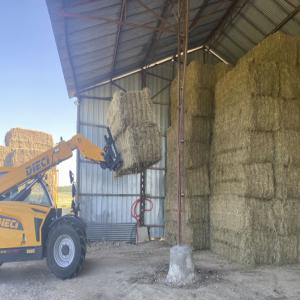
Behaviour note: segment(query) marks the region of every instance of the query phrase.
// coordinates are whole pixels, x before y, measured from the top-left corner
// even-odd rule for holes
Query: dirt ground
[[[114,299],[220,299],[264,299],[269,300],[300,299],[300,265],[295,265],[275,267],[267,266],[268,267],[251,268],[229,263],[208,251],[194,252],[194,259],[197,270],[197,280],[192,286],[180,288],[171,287],[164,284],[164,280],[168,268],[169,248],[164,242],[156,241],[136,246],[122,243],[99,243],[90,245],[84,269],[77,278],[63,281],[56,278],[48,271],[45,261],[3,264],[0,269],[0,299],[8,299]]]

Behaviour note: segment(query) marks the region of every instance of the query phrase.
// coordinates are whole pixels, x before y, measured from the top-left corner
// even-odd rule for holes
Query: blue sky
[[[76,133],[76,107],[73,100],[68,98],[67,92],[58,55],[45,0],[10,0],[8,1],[0,1],[0,83],[1,90],[0,99],[0,144],[4,144],[5,133],[11,128],[16,127],[28,128],[47,132],[53,135],[55,143],[62,135],[66,140]],[[68,184],[68,178],[66,172],[70,168],[75,169],[75,160],[72,159],[60,166],[60,184]]]

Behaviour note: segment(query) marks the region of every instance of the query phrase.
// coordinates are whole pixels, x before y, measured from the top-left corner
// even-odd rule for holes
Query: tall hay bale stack
[[[161,136],[158,126],[155,121],[154,115],[152,109],[152,103],[149,89],[145,89],[141,91],[121,92],[115,93],[109,108],[107,121],[118,148],[123,158],[123,166],[117,173],[118,176],[127,174],[138,173],[146,169],[160,160],[162,156]]]
[[[219,64],[216,66],[203,64],[198,61],[193,61],[188,65],[186,73],[185,96],[185,104],[184,108],[185,120],[185,144],[184,148],[185,184],[184,190],[185,196],[183,203],[182,214],[182,236],[183,242],[190,244],[196,249],[208,249],[210,244],[209,231],[209,199],[210,191],[209,172],[210,150],[213,114],[214,88],[217,76],[220,79],[231,67],[224,64]],[[178,112],[177,81],[176,79],[172,82],[171,89],[171,126],[168,130],[167,135],[167,168],[165,208],[166,222],[165,232],[166,238],[170,243],[176,243],[177,221],[177,169],[178,161],[177,156]]]
[[[42,132],[25,129],[18,128],[14,128],[7,132],[5,138],[6,150],[10,149],[3,160],[3,165],[7,167],[17,167],[26,162],[34,158],[45,151],[53,147],[53,140],[51,135]],[[57,169],[53,168],[47,172],[47,179],[46,181],[49,187],[49,191],[52,192],[56,190],[56,170]]]
[[[215,98],[215,121],[213,129],[211,164],[211,243],[213,251],[235,261],[254,264],[298,262],[300,257],[299,246],[300,231],[290,230],[300,226],[300,219],[294,217],[294,210],[299,211],[300,201],[294,200],[300,197],[299,181],[300,175],[298,148],[300,144],[300,92],[299,87],[300,75],[297,58],[299,38],[291,37],[278,33],[265,40],[242,58],[234,69],[226,74],[216,85]],[[237,225],[233,227],[231,223],[240,224],[241,219],[247,220],[242,227]],[[229,199],[235,199],[234,204],[228,204]],[[282,53],[282,49],[286,49],[289,54]],[[221,216],[220,207],[225,210]]]

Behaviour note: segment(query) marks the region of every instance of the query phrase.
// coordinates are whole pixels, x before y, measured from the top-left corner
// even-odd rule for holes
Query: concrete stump
[[[168,274],[166,279],[166,283],[174,285],[179,286],[190,284],[192,284],[195,278],[195,271],[193,262],[192,257],[192,250],[190,246],[186,245],[175,245],[170,250],[170,262]]]

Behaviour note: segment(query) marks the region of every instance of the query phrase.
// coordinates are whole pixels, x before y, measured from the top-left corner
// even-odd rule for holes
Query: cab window
[[[24,202],[32,204],[47,206],[51,206],[51,200],[50,200],[48,195],[42,186],[39,182],[36,182],[31,188],[31,192],[25,197]]]

